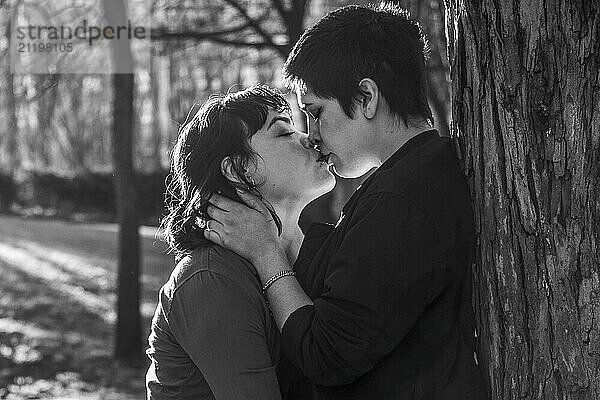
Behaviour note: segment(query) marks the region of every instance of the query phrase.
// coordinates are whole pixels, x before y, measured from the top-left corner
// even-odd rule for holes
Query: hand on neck
[[[280,200],[271,202],[275,211],[281,220],[282,224],[282,232],[279,238],[279,242],[286,254],[290,264],[293,264],[296,260],[301,245],[304,238],[304,236],[298,224],[299,217],[301,212],[307,204],[303,202],[287,200]]]

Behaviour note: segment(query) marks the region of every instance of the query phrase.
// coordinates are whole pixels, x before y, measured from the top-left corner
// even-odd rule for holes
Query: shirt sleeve
[[[314,300],[314,304],[305,306],[292,313],[283,326],[282,339],[284,350],[289,359],[312,381],[323,386],[335,386],[348,384],[366,373],[384,356],[393,350],[410,330],[425,308],[444,288],[444,268],[438,235],[430,219],[415,206],[401,196],[390,193],[378,193],[367,196],[354,212],[339,249],[329,263],[317,268],[327,268],[322,294]]]
[[[263,317],[258,301],[247,294],[244,289],[226,276],[210,271],[203,271],[195,274],[175,291],[169,316],[169,323],[173,332],[180,344],[202,373],[217,400],[253,400],[258,399],[277,400],[281,398],[274,366],[269,353],[263,325]]]

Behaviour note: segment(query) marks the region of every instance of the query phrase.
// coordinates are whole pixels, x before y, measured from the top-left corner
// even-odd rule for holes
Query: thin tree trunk
[[[133,73],[114,73],[113,78],[113,129],[112,141],[118,214],[120,227],[119,240],[118,290],[115,353],[116,358],[135,365],[141,360],[142,350],[141,318],[139,308],[140,298],[140,250],[136,204],[135,179],[133,156],[134,114],[133,110],[134,78]],[[112,61],[115,71],[121,72],[126,70],[133,71],[133,61],[129,43],[125,41],[112,41],[111,46]],[[102,5],[107,20],[118,25],[126,25],[126,8],[123,0],[103,0]]]
[[[17,142],[18,138],[18,125],[16,105],[17,101],[15,96],[14,87],[14,76],[11,71],[11,52],[8,47],[6,50],[6,69],[5,73],[6,79],[5,84],[6,88],[5,93],[5,100],[6,108],[3,112],[6,118],[7,125],[3,129],[5,133],[4,135],[6,154],[6,166],[8,174],[13,176],[20,166],[20,160]],[[6,19],[5,32],[5,38],[10,37],[11,31],[11,23],[15,20],[17,11],[16,7],[11,8],[9,1],[2,3],[2,8],[6,8],[6,12],[2,12]]]
[[[471,187],[478,230],[478,250],[474,272],[474,299],[480,339],[479,360],[487,374],[493,399],[600,399],[600,12],[597,1],[585,1],[451,0],[447,4],[447,27],[453,89],[453,134],[458,140],[458,146]]]
[[[162,142],[162,133],[160,117],[159,93],[160,65],[160,58],[153,49],[152,52],[150,62],[150,80],[151,90],[152,112],[151,139],[152,152],[151,169],[154,171],[160,171],[162,168],[161,156]]]
[[[37,147],[36,152],[37,152],[41,168],[46,169],[52,165],[52,148],[48,144],[51,137],[52,125],[55,115],[56,106],[58,102],[58,82],[60,78],[59,74],[45,74],[38,77],[38,86],[43,93],[38,99],[38,116]]]
[[[164,143],[172,143],[175,141],[175,137],[171,137],[171,132],[176,135],[177,131],[176,129],[171,129],[172,125],[169,109],[169,96],[171,92],[170,79],[170,61],[168,57],[162,56],[157,58],[158,64],[157,74],[158,98],[158,121],[160,125],[161,138]],[[164,162],[162,162],[166,155],[162,150],[165,147],[161,147],[161,169],[163,168]],[[168,165],[168,157],[166,160]]]
[[[9,70],[6,76],[6,109],[5,113],[7,120],[7,125],[5,128],[6,136],[5,134],[6,145],[7,167],[9,175],[13,176],[18,169],[20,164],[20,160],[17,143],[18,133],[18,125],[16,113],[16,99],[14,91],[14,76]]]
[[[154,171],[158,171],[162,170],[161,154],[162,138],[163,137],[162,133],[160,117],[159,92],[160,94],[159,86],[161,78],[161,72],[160,65],[161,61],[160,54],[162,52],[157,50],[156,45],[153,45],[151,49],[150,60],[150,72],[149,70],[150,79],[152,110],[151,139],[152,152],[151,169]],[[152,23],[154,26],[156,15],[156,0],[152,0],[150,14]]]
[[[279,12],[284,22],[288,38],[288,43],[285,47],[276,48],[282,58],[286,58],[291,51],[291,50],[302,34],[304,30],[304,23],[306,11],[309,9],[311,0],[294,0],[290,2],[290,8],[281,10]]]
[[[430,50],[427,64],[428,96],[429,104],[434,115],[435,123],[435,127],[439,132],[441,136],[449,136],[449,116],[450,86],[448,78],[448,61],[446,53],[446,42],[444,24],[444,4],[443,0],[431,0],[427,1],[417,0],[394,0],[393,2],[410,11],[412,17],[418,20],[427,36],[428,46]]]

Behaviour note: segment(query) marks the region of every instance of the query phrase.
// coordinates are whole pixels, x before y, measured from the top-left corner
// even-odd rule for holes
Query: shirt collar
[[[400,148],[379,167],[378,170],[382,170],[387,169],[391,167],[395,164],[401,159],[408,154],[413,150],[419,147],[430,140],[441,137],[436,129],[431,129],[416,135],[403,144]]]

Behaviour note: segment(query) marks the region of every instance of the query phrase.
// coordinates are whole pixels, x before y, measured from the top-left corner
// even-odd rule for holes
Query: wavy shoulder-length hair
[[[194,115],[191,109],[186,122],[181,126],[176,143],[172,151],[170,173],[166,180],[167,189],[165,197],[167,212],[161,223],[162,232],[171,250],[178,258],[194,249],[208,244],[203,233],[203,228],[197,224],[196,217],[206,217],[206,209],[210,196],[218,190],[224,196],[241,202],[234,188],[244,188],[262,198],[259,188],[265,182],[255,182],[247,177],[247,171],[250,166],[260,156],[250,147],[250,139],[266,122],[269,110],[291,114],[290,105],[278,91],[263,85],[256,85],[247,89],[227,94],[213,94]],[[230,181],[222,174],[222,160],[228,157],[231,164],[231,169],[237,176],[239,182]],[[281,234],[281,222],[271,206],[267,205]]]

